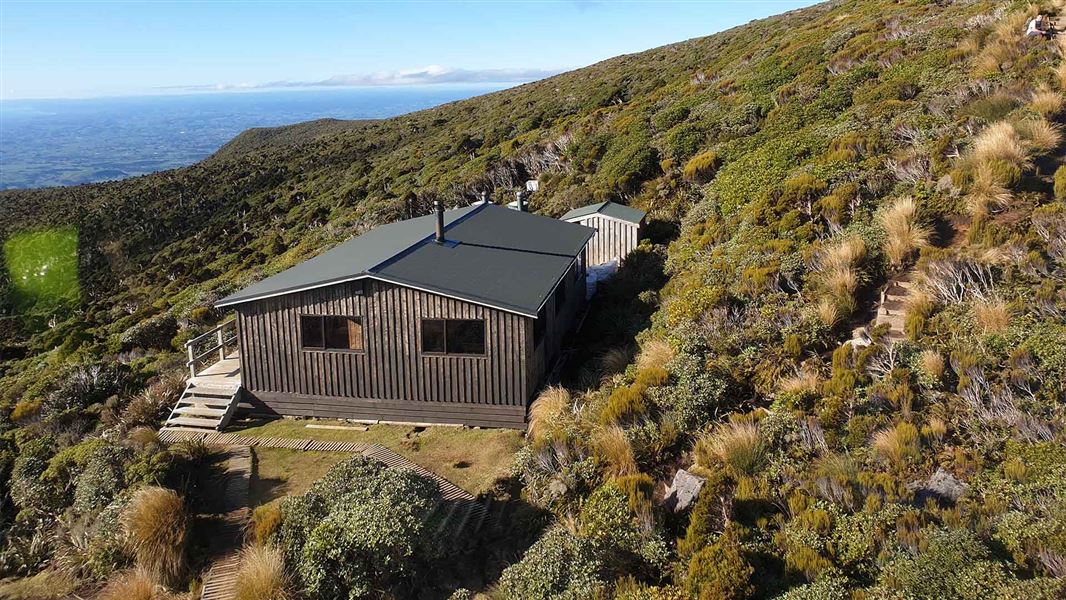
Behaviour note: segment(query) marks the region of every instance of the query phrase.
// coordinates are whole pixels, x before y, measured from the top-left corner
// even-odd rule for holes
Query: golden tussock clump
[[[1034,92],[1031,97],[1030,107],[1036,112],[1046,118],[1053,117],[1061,112],[1066,103],[1063,94],[1045,88]]]
[[[1064,59],[1055,70],[1056,75],[1059,82],[1059,88],[1066,92],[1066,59]],[[1059,41],[1063,54],[1066,55],[1066,37],[1059,35]]]
[[[557,425],[560,416],[570,407],[571,401],[570,391],[558,386],[550,386],[541,392],[531,406],[527,433],[527,437],[532,441],[537,442],[547,438]]]
[[[289,579],[286,574],[283,557],[279,549],[268,546],[249,546],[242,551],[240,565],[236,580],[235,600],[289,600],[294,597]]]
[[[850,237],[828,247],[822,251],[818,258],[818,270],[821,276],[822,286],[827,297],[836,307],[841,316],[848,314],[854,309],[855,304],[854,295],[859,283],[858,274],[854,265],[865,256],[866,249],[863,241],[857,237]]]
[[[938,443],[942,441],[948,432],[948,425],[942,418],[935,416],[930,417],[926,427],[924,429],[927,433],[927,435]]]
[[[597,457],[607,465],[607,474],[614,476],[625,476],[634,474],[638,472],[637,464],[631,443],[622,427],[615,425],[598,428],[592,437],[592,446]]]
[[[174,597],[155,583],[147,572],[139,568],[115,574],[112,580],[97,596],[97,600],[169,600]]]
[[[675,354],[673,347],[667,341],[659,339],[649,340],[642,344],[636,362],[638,370],[643,370],[654,367],[664,367],[674,358]]]
[[[189,517],[182,498],[175,492],[166,488],[150,486],[140,489],[133,496],[121,518],[129,546],[139,566],[155,581],[168,585],[173,585],[179,582],[186,570],[186,550],[188,541]]]
[[[976,303],[973,308],[974,315],[978,325],[984,333],[1001,333],[1006,330],[1010,323],[1011,314],[1009,306],[1004,302],[1000,300],[993,300]]]
[[[892,428],[882,430],[874,434],[871,441],[871,445],[877,454],[883,459],[893,465],[900,465],[910,459],[916,458],[919,454],[919,438],[917,429],[912,423],[902,422]]]
[[[631,353],[625,348],[612,348],[605,351],[600,355],[598,360],[602,376],[606,379],[616,374],[624,372],[629,364],[631,359]]]
[[[978,169],[966,197],[967,210],[974,216],[984,215],[992,211],[998,211],[1009,205],[1013,198],[1012,194],[1007,188],[1000,184],[992,171],[985,169]]]
[[[783,393],[802,394],[809,394],[818,392],[821,387],[821,380],[817,374],[811,372],[805,371],[795,375],[781,379],[778,385],[778,389]]]
[[[1031,165],[1030,157],[1025,145],[1012,124],[1004,120],[991,125],[984,130],[975,138],[971,151],[972,157],[979,163],[986,163],[996,160],[1001,160],[1023,169]]]
[[[935,350],[927,349],[922,351],[919,357],[919,365],[922,373],[931,379],[938,380],[944,375],[945,363],[943,356]]]
[[[917,223],[917,205],[912,197],[907,197],[896,200],[881,216],[880,221],[886,232],[887,236],[884,250],[892,265],[899,266],[916,250],[928,245],[930,232],[928,228],[922,226]]]
[[[1018,123],[1018,132],[1023,137],[1030,147],[1040,153],[1046,153],[1059,147],[1062,141],[1062,134],[1061,129],[1058,125],[1051,123],[1045,119],[1027,119]]]
[[[841,321],[841,314],[835,303],[831,299],[823,298],[816,305],[815,310],[819,320],[826,326],[831,328]]]
[[[725,423],[712,432],[701,437],[696,443],[695,452],[697,464],[707,467],[718,461],[738,477],[755,475],[765,467],[768,456],[766,444],[757,425],[752,423]]]

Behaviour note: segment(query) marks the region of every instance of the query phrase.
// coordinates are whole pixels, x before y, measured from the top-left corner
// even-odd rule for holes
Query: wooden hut
[[[586,252],[586,260],[589,267],[616,261],[619,265],[637,247],[646,213],[640,210],[613,202],[607,201],[574,209],[562,216],[561,220],[596,229],[596,233],[589,243]]]
[[[220,300],[215,306],[235,310],[241,394],[257,413],[415,423],[443,423],[524,428],[528,405],[561,351],[563,340],[585,303],[583,250],[594,233],[590,228],[485,203],[378,227],[325,253]]]

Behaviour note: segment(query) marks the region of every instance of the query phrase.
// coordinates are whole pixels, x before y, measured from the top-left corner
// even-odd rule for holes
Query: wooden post
[[[187,344],[187,347],[190,373],[192,378],[195,378],[196,374],[195,356],[195,352],[193,344]]]
[[[216,333],[216,337],[219,348],[219,360],[221,361],[226,359],[225,343],[224,334],[224,327],[220,326]]]

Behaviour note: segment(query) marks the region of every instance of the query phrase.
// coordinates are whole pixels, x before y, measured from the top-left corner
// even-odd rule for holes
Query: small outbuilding
[[[606,201],[571,210],[562,216],[561,220],[595,229],[596,233],[589,242],[586,251],[586,264],[591,267],[616,261],[620,265],[628,255],[637,247],[646,215],[644,211],[610,201]]]

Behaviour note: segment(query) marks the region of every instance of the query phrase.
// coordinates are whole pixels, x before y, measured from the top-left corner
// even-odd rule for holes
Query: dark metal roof
[[[381,226],[344,243],[329,251],[220,300],[215,306],[228,306],[365,277],[370,277],[527,315],[534,316],[593,234],[590,228],[490,204],[478,204],[445,212],[445,245],[434,242],[434,216],[430,215]]]
[[[562,216],[561,220],[569,221],[578,218],[588,216],[594,214],[599,214],[613,218],[633,223],[640,223],[646,215],[646,212],[635,208],[609,201],[593,204],[573,209]]]

